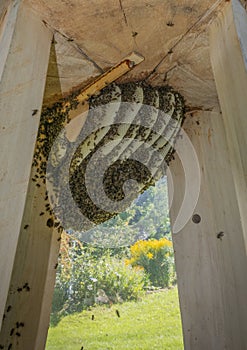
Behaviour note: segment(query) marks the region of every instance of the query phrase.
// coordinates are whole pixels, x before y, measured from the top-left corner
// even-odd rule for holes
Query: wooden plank
[[[7,0],[1,2],[0,9],[0,58],[1,56],[0,65],[0,82],[3,72],[4,68],[8,54],[12,38],[14,30],[17,13],[18,12],[19,2],[18,0],[11,2]]]
[[[247,117],[246,119],[247,103],[246,95],[247,89],[247,15],[245,10],[237,0],[233,0],[228,5],[225,12],[221,13],[211,27],[210,36],[210,49],[211,59],[220,105],[222,110],[229,148],[230,157],[230,161],[234,177],[234,183],[238,197],[238,204],[241,215],[241,221],[244,229],[245,245],[247,251],[247,161],[246,153],[247,145]]]
[[[14,30],[2,76],[0,88],[0,160],[1,164],[0,175],[0,226],[1,234],[0,257],[1,261],[0,268],[1,291],[0,296],[0,323],[2,319],[9,289],[19,234],[22,226],[22,220],[28,188],[31,167],[41,108],[50,48],[51,34],[41,21],[34,16],[32,12],[26,9],[24,5],[20,5],[14,25]],[[14,314],[8,313],[10,320],[14,323]],[[37,110],[34,116],[33,110]],[[6,339],[4,336],[4,344]]]
[[[247,195],[246,188],[247,160],[246,156],[247,142],[247,121],[246,117],[247,103],[246,97],[247,85],[246,58],[247,22],[246,13],[238,1],[232,0],[219,14],[218,18],[211,24],[210,33],[210,54],[220,105],[222,112],[201,112],[186,121],[186,129],[198,154],[202,175],[201,190],[195,213],[200,215],[202,221],[196,224],[191,219],[181,232],[173,236],[178,276],[178,282],[184,334],[185,349],[236,349],[245,350],[247,342],[246,326],[247,322],[247,310],[246,301],[247,286],[246,229]],[[182,200],[183,170],[177,159],[172,165],[172,169],[175,192],[171,213],[173,223]]]
[[[198,201],[195,209],[188,221],[181,231],[173,235],[180,302],[182,316],[185,350],[232,349],[245,350],[247,341],[246,327],[247,317],[246,293],[247,289],[247,262],[243,231],[236,190],[234,186],[233,173],[230,163],[228,148],[224,126],[221,114],[217,111],[211,112],[198,112],[187,118],[184,127],[191,140],[198,157],[201,174],[201,188]],[[184,168],[177,157],[170,167],[173,182],[174,192],[171,210],[171,220],[173,225],[178,214],[186,190]],[[200,215],[201,222],[192,219],[194,214]],[[177,148],[185,147],[180,139]],[[187,161],[185,156],[183,163]]]
[[[77,97],[78,103],[83,103],[87,101],[90,97],[101,90],[108,85],[116,80],[129,71],[135,66],[142,62],[145,59],[140,54],[133,52],[123,60],[117,65],[113,67],[97,78],[90,84],[86,87],[83,90]],[[64,106],[64,111],[66,108],[71,103],[67,102]]]

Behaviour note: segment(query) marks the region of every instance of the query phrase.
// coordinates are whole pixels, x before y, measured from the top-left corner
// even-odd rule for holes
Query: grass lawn
[[[124,350],[128,349],[135,350],[151,350],[155,349],[168,350],[183,350],[182,331],[178,301],[177,288],[162,291],[146,295],[141,301],[135,302],[128,302],[110,307],[98,306],[89,311],[84,311],[80,313],[68,316],[62,319],[58,325],[49,329],[48,339],[47,343],[46,350],[80,350],[83,345],[83,350]],[[116,309],[120,312],[120,317],[117,316]],[[94,320],[91,319],[94,314]]]

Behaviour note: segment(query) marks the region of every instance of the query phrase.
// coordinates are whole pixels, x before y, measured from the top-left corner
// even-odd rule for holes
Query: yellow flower
[[[148,259],[152,259],[153,258],[153,254],[149,252],[147,254]]]
[[[139,265],[138,265],[133,268],[137,271],[143,271],[144,269],[144,267]]]

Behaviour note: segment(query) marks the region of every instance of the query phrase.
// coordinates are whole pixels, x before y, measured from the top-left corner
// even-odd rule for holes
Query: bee
[[[221,232],[217,233],[217,239],[223,240],[222,239],[224,235],[224,232],[223,231],[219,231]]]
[[[11,311],[12,307],[10,304],[7,308],[7,313]]]
[[[53,227],[54,223],[53,219],[51,218],[50,217],[47,221],[46,225],[50,228]]]
[[[120,314],[119,310],[116,309],[116,313],[119,318],[120,318]]]
[[[63,229],[63,227],[61,226],[59,227],[58,228],[58,232],[61,233],[62,233]]]

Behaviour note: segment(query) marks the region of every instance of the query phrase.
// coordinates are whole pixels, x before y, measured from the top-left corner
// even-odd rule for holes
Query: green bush
[[[106,250],[100,254],[97,251],[97,249],[89,246],[85,247],[74,243],[72,247],[69,247],[66,251],[67,254],[66,258],[60,258],[60,264],[57,274],[51,316],[51,324],[53,325],[58,323],[61,317],[76,312],[78,312],[89,307],[102,300],[102,293],[107,304],[129,300],[136,300],[140,295],[147,280],[145,272],[126,265],[123,260],[119,260],[115,256],[111,256],[110,250]]]
[[[98,288],[103,290],[111,302],[116,302],[130,300],[137,300],[139,295],[142,291],[144,286],[147,282],[147,279],[143,271],[136,269],[126,265],[123,260],[119,260],[115,258],[106,257],[99,262],[97,269],[97,284]]]
[[[168,287],[173,281],[175,273],[174,270],[174,259],[173,255],[172,242],[165,238],[161,238],[160,240],[153,239],[148,241],[141,240],[135,243],[130,249],[131,255],[130,259],[126,260],[126,264],[134,267],[137,266],[144,269],[148,276],[151,284],[156,287]]]

